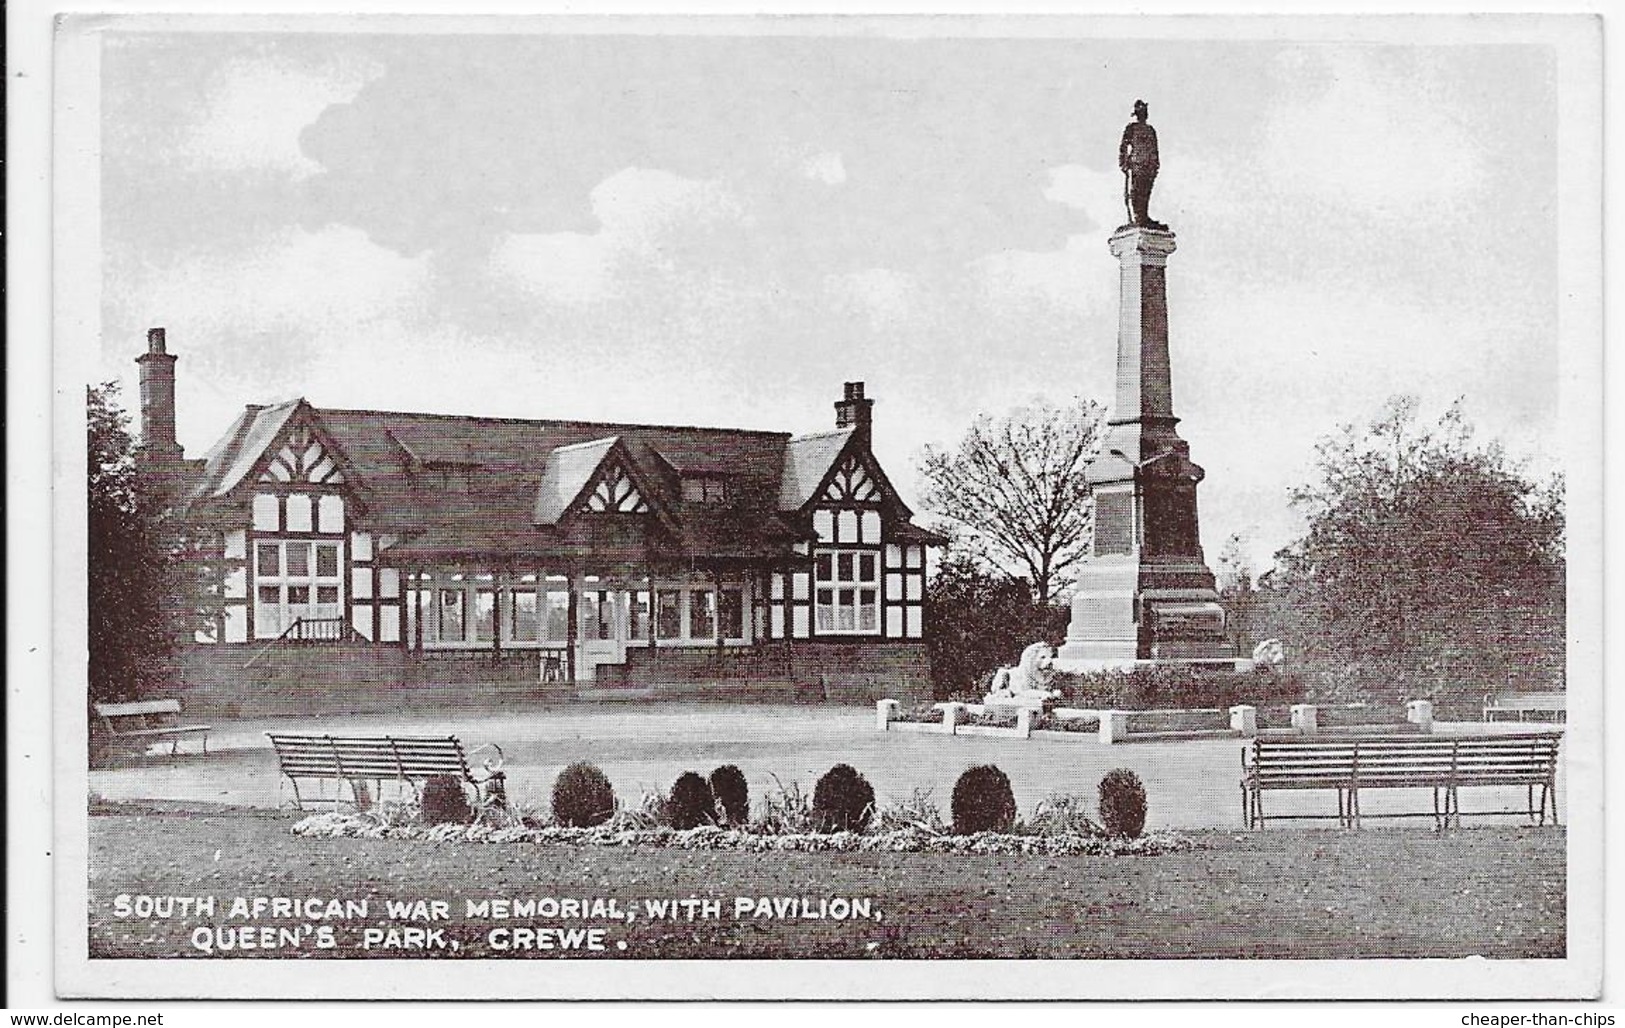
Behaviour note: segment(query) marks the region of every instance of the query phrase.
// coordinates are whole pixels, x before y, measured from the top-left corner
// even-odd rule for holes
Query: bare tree
[[[992,564],[1029,580],[1038,603],[1046,606],[1057,591],[1070,581],[1070,573],[1086,554],[1092,538],[1092,494],[1083,472],[1098,451],[1105,408],[1080,397],[1064,408],[1039,401],[996,419],[984,414],[978,417],[953,451],[926,446],[920,468],[925,484],[925,507],[973,537]]]

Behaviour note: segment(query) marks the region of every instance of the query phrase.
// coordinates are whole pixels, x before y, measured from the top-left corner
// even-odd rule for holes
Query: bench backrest
[[[1566,705],[1566,693],[1558,692],[1532,692],[1493,695],[1486,696],[1486,705],[1492,708],[1538,710],[1564,710]]]
[[[1396,735],[1322,740],[1258,738],[1253,745],[1247,769],[1262,785],[1354,782],[1371,785],[1398,784],[1520,784],[1550,780],[1555,773],[1560,733],[1522,733],[1514,735],[1474,736],[1428,736]]]
[[[173,699],[120,703],[95,703],[95,710],[99,716],[112,719],[124,717],[143,717],[155,715],[179,715],[181,709],[179,701]]]
[[[131,731],[171,727],[177,725],[181,708],[178,699],[166,699],[121,703],[95,703],[94,708],[106,731],[112,735],[117,735],[122,730]]]
[[[462,745],[456,737],[419,737],[403,736],[359,737],[268,733],[278,757],[282,772],[290,777],[317,777],[375,779],[421,779],[444,774],[471,779]]]

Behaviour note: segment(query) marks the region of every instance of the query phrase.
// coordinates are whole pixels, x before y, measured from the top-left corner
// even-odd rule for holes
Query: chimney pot
[[[149,329],[147,334],[148,352],[154,354],[166,354],[165,328],[161,327],[154,327]]]
[[[867,432],[871,422],[872,408],[874,401],[865,397],[863,381],[844,383],[843,399],[835,403],[837,428],[857,427]]]

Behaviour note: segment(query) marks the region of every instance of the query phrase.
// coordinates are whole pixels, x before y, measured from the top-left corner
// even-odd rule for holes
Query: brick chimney
[[[864,397],[864,382],[845,382],[843,399],[834,404],[837,416],[836,421],[837,428],[855,427],[863,431],[868,431],[871,424],[873,400]]]
[[[147,351],[138,358],[140,386],[141,456],[150,463],[180,462],[183,452],[176,440],[175,364],[177,357],[166,352],[165,328],[155,327],[147,332]]]

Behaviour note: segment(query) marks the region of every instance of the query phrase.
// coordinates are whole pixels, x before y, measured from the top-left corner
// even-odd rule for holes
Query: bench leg
[[[1439,790],[1436,785],[1432,790],[1433,794],[1433,813],[1436,830],[1442,830],[1439,798]]]
[[[297,810],[303,811],[302,800],[297,783],[297,779],[289,778],[292,785],[295,796]]]

